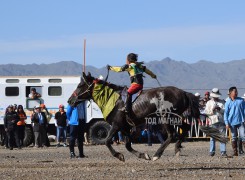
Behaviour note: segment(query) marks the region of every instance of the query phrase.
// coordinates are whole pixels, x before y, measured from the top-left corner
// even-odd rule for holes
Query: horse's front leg
[[[132,143],[132,142],[129,131],[128,132],[124,132],[125,138],[125,146],[128,151],[133,154],[139,158],[141,158],[146,160],[150,160],[150,156],[148,154],[139,152],[133,149],[131,145]]]
[[[125,161],[124,156],[124,155],[116,151],[115,150],[112,146],[111,143],[111,141],[113,137],[118,131],[117,127],[116,129],[114,125],[113,124],[110,130],[107,138],[105,143],[108,148],[113,156],[119,159],[119,160],[124,162]]]

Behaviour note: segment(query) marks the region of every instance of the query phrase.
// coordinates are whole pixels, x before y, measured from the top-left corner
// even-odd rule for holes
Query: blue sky
[[[88,65],[92,65],[96,67],[102,67],[107,64],[118,65],[125,63],[126,55],[131,52],[139,53],[139,60],[143,60],[147,62],[153,60],[160,60],[166,57],[185,62],[192,63],[202,60],[206,60],[216,62],[223,62],[233,60],[245,59],[245,13],[244,9],[245,5],[245,1],[241,0],[232,1],[228,0],[154,0],[150,1],[146,0],[92,0],[88,1],[82,0],[44,0],[40,1],[26,0],[10,0],[6,1],[1,1],[0,10],[0,64],[15,63],[15,64],[48,63],[73,60],[82,64],[83,58],[83,41],[86,37],[87,42],[86,57]]]

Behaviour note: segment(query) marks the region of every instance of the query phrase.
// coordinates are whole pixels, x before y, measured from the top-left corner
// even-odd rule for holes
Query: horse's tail
[[[197,98],[191,93],[187,92],[185,92],[186,96],[188,100],[188,107],[191,111],[191,116],[197,119],[200,117],[199,102]]]
[[[223,143],[227,143],[228,142],[228,138],[217,129],[213,127],[207,126],[199,126],[201,131],[205,133],[206,135],[211,137],[218,141]]]

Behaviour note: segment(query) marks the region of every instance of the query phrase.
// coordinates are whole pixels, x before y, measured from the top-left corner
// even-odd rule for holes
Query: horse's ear
[[[90,82],[91,83],[95,78],[90,74],[92,73],[88,72],[87,77],[88,82]]]
[[[87,81],[87,77],[85,73],[86,72],[83,72],[82,76],[85,81]]]
[[[92,77],[90,72],[88,72],[87,77],[90,78]]]

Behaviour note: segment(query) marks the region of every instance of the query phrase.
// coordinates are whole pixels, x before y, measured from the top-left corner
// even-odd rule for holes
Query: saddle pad
[[[94,87],[92,95],[95,102],[98,105],[102,112],[104,118],[106,121],[106,119],[110,113],[114,108],[116,103],[120,96],[119,94],[112,89],[107,86],[103,86],[103,84],[96,83]]]

